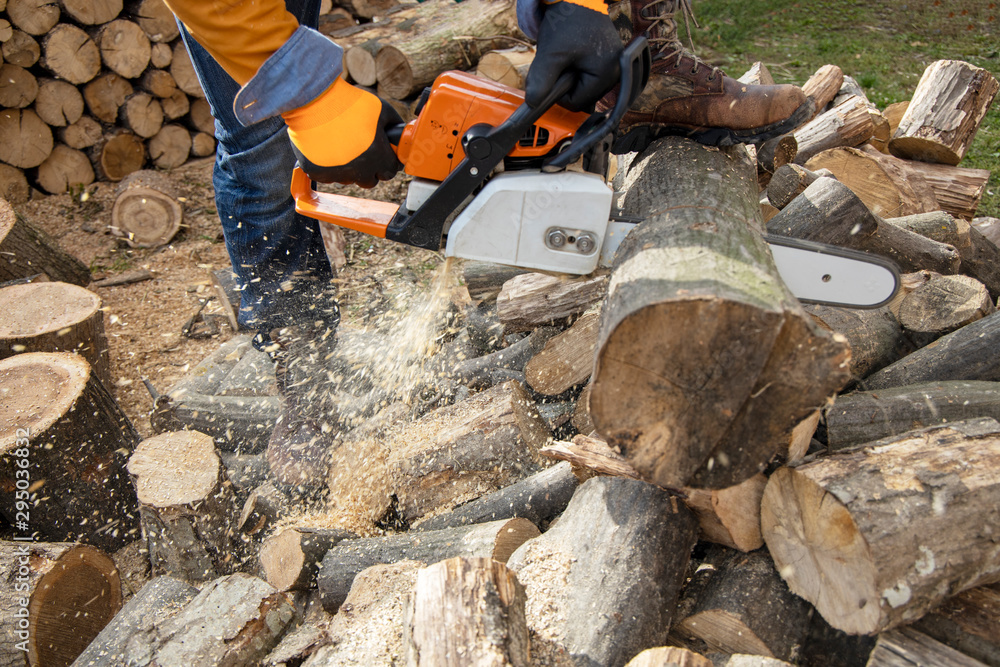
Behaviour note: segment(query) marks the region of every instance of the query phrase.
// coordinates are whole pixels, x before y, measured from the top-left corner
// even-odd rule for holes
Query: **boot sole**
[[[723,147],[741,144],[761,144],[772,138],[786,134],[810,119],[815,109],[815,105],[811,97],[783,121],[760,127],[738,130],[726,128],[711,128],[681,125],[653,124],[633,126],[622,135],[616,138],[612,148],[612,153],[621,154],[641,151],[658,138],[669,136],[679,136],[688,138],[705,145]]]

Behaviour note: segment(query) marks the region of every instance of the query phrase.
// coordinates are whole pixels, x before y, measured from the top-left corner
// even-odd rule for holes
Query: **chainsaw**
[[[558,274],[585,275],[610,264],[621,241],[641,220],[622,216],[616,206],[616,194],[606,181],[613,133],[625,112],[645,86],[651,59],[645,39],[638,39],[625,48],[620,61],[620,91],[614,108],[604,113],[571,112],[555,103],[572,88],[572,75],[563,75],[538,107],[526,105],[522,91],[463,72],[445,71],[420,97],[413,121],[390,129],[389,137],[411,181],[403,205],[316,191],[314,182],[297,166],[293,172],[291,189],[297,212],[317,220],[418,247],[444,252],[445,256],[484,261]],[[899,272],[891,262],[880,257],[830,245],[766,235],[778,272],[793,294],[802,301],[857,308],[877,308],[888,302],[899,288]]]

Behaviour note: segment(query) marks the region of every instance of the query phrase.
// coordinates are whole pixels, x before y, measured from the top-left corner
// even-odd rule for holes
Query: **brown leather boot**
[[[653,63],[648,84],[622,120],[614,148],[615,153],[638,151],[660,136],[671,135],[685,136],[707,145],[723,146],[745,143],[757,144],[790,131],[811,117],[815,104],[795,85],[747,85],[727,76],[719,69],[706,63],[684,48],[678,37],[675,13],[682,12],[686,18],[693,18],[688,0],[624,0],[611,6],[610,14],[626,43],[638,35],[646,35],[653,53]],[[617,96],[615,89],[598,103],[598,110],[611,109]]]

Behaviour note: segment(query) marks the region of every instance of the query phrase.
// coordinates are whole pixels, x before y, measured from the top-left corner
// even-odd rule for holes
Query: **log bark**
[[[80,150],[91,147],[101,139],[102,135],[102,129],[99,123],[89,116],[83,116],[79,120],[72,124],[58,129],[57,134],[60,141],[71,148]]]
[[[0,163],[0,198],[11,204],[21,204],[29,200],[29,186],[22,170],[6,164]],[[0,267],[5,263],[0,262]]]
[[[53,127],[63,127],[77,122],[82,116],[84,109],[84,100],[78,88],[64,81],[52,79],[43,79],[39,85],[38,95],[35,102],[35,111],[44,122]]]
[[[174,43],[169,72],[174,78],[179,88],[190,96],[196,98],[204,98],[205,96],[202,90],[189,56],[182,40],[178,40]]]
[[[967,656],[935,640],[929,636],[911,627],[901,627],[880,635],[877,643],[870,656],[866,667],[916,667],[920,665],[935,665],[941,667],[982,667],[983,663]]]
[[[813,98],[816,106],[816,115],[823,113],[842,87],[844,78],[841,68],[835,65],[828,64],[821,67],[803,84],[802,89],[806,95]]]
[[[412,530],[431,531],[505,519],[524,518],[541,527],[545,527],[565,509],[579,482],[568,463],[559,463],[533,475],[499,490],[458,506],[446,513],[436,515],[413,526]]]
[[[814,155],[828,149],[841,146],[856,146],[866,142],[874,134],[874,126],[868,111],[868,106],[865,100],[853,97],[828,111],[820,114],[810,122],[794,131],[794,136],[798,146],[794,162],[804,165]]]
[[[167,576],[160,576],[153,579],[141,588],[119,611],[75,660],[70,667],[116,667],[127,663],[131,647],[138,648],[147,643],[147,637],[197,595],[198,589],[178,579]]]
[[[917,85],[906,111],[889,143],[889,152],[900,158],[952,165],[957,165],[964,156],[1000,87],[1000,83],[986,70],[961,61],[951,60],[939,60],[928,66]]]
[[[466,69],[474,66],[482,54],[505,45],[505,38],[518,34],[513,3],[508,0],[476,0],[475,2],[439,6],[434,22],[423,33],[381,48],[375,58],[379,90],[389,97],[405,99],[429,84],[443,71],[454,69]]]
[[[0,106],[11,108],[23,108],[32,104],[37,96],[39,87],[35,76],[25,69],[13,64],[5,63],[0,66]]]
[[[770,204],[780,210],[800,194],[817,179],[825,175],[833,176],[832,172],[826,171],[820,171],[814,172],[800,165],[792,164],[785,164],[776,169],[767,186],[767,197]]]
[[[881,389],[925,382],[951,380],[982,380],[991,381],[1000,380],[1000,365],[994,352],[1000,339],[1000,313],[995,313],[938,339],[934,345],[922,348],[867,377],[862,386],[870,390]]]
[[[6,63],[24,68],[29,68],[39,60],[41,53],[41,49],[37,41],[30,35],[20,30],[13,30],[11,36],[3,42],[1,52]]]
[[[151,161],[159,169],[169,170],[180,166],[186,162],[191,152],[192,146],[191,135],[187,129],[177,124],[166,124],[148,141],[147,147]],[[212,142],[214,151],[214,139]]]
[[[246,550],[236,525],[239,514],[239,506],[211,438],[194,430],[159,434],[143,441],[129,459],[128,470],[133,479],[141,513],[144,537],[147,541],[153,573],[170,575],[192,583],[206,582],[240,568]]]
[[[848,187],[876,214],[888,218],[892,218],[939,210],[939,206],[934,192],[929,183],[897,160],[873,150],[864,150],[852,148],[833,148],[816,155],[805,163],[807,168],[812,170],[827,169],[842,183]]]
[[[32,109],[5,109],[0,112],[0,160],[14,167],[25,169],[38,166],[51,154],[53,147],[53,139],[50,127],[43,122]]]
[[[59,0],[63,13],[71,17],[78,23],[85,25],[100,25],[114,20],[121,12],[123,8],[122,0]]]
[[[243,506],[238,523],[240,530],[245,534],[258,536],[265,534],[267,530],[272,528],[284,517],[291,514],[291,502],[288,496],[279,490],[271,483],[264,483],[251,491]]]
[[[6,7],[7,16],[12,24],[26,33],[33,35],[44,35],[55,27],[59,19],[60,11],[58,4],[52,0],[8,0]]]
[[[152,43],[164,43],[171,42],[179,35],[179,31],[176,20],[170,10],[162,0],[139,0],[132,9],[131,15]],[[163,64],[155,67],[164,67],[167,65]]]
[[[57,144],[47,159],[38,167],[37,180],[42,189],[52,194],[60,194],[68,192],[79,192],[84,187],[94,182],[95,176],[90,160],[85,153],[61,144]]]
[[[986,316],[995,311],[995,307],[985,286],[977,280],[968,276],[953,275],[949,276],[933,276],[929,282],[913,291],[902,300],[899,312],[899,320],[903,327],[912,332],[931,334],[936,336],[949,333]]]
[[[134,539],[138,526],[136,499],[125,472],[124,460],[139,439],[128,419],[82,357],[61,353],[23,353],[0,361],[0,381],[8,412],[0,426],[0,449],[3,453],[0,496],[5,515],[14,523],[15,489],[25,490],[16,484],[15,453],[28,453],[30,480],[34,483],[44,480],[44,487],[28,488],[34,503],[30,510],[30,527],[51,540],[79,540],[110,551],[118,549]]]
[[[0,358],[6,358],[22,352],[75,352],[84,357],[105,387],[113,387],[108,346],[105,334],[101,298],[96,294],[76,285],[59,282],[40,282],[0,288],[0,309],[8,314],[0,324]]]
[[[89,151],[90,158],[95,167],[95,171],[102,180],[120,181],[128,175],[141,169],[145,162],[145,147],[140,139],[130,131],[123,129],[117,129],[102,137]]]
[[[0,662],[5,665],[69,665],[122,607],[121,581],[112,559],[101,550],[85,545],[65,543],[19,542],[0,542],[0,576],[6,584],[0,594],[0,633],[6,640],[0,644]]]
[[[151,49],[149,40],[139,25],[124,19],[118,19],[105,24],[101,29],[97,41],[102,61],[107,68],[127,79],[134,79],[140,76],[149,64]]]
[[[147,93],[139,92],[128,97],[120,108],[119,113],[121,124],[141,138],[148,139],[156,135],[163,126],[163,112],[159,101]]]
[[[535,55],[535,49],[531,47],[521,46],[487,53],[479,60],[476,71],[477,75],[515,88],[523,90],[527,74]]]
[[[405,619],[406,652],[405,656],[408,666],[451,666],[458,667],[471,664],[519,667],[527,667],[530,663],[530,639],[525,617],[525,589],[505,565],[488,558],[466,558],[456,557],[437,563],[419,571]]]
[[[902,329],[895,315],[886,307],[879,309],[851,309],[814,305],[806,305],[805,309],[821,327],[846,338],[851,351],[849,366],[852,377],[859,380],[897,360],[906,350]]]
[[[974,659],[991,666],[1000,665],[1000,588],[995,584],[965,591],[949,599],[915,623],[911,627]]]
[[[798,424],[847,381],[847,346],[816,327],[778,277],[763,239],[754,169],[742,151],[710,151],[690,141],[667,139],[656,142],[630,168],[622,202],[626,214],[646,220],[625,239],[617,254],[608,296],[603,307],[597,357],[589,401],[590,415],[599,433],[620,449],[644,479],[668,487],[726,488],[759,473]]]
[[[111,124],[117,121],[120,108],[134,91],[131,83],[117,74],[109,72],[90,81],[83,89],[83,95],[89,112],[100,121]]]
[[[845,185],[834,179],[818,179],[767,223],[767,230],[774,234],[832,244],[874,253],[895,261],[903,272],[927,269],[946,274],[957,273],[961,257],[953,246],[939,243],[903,229],[886,224],[876,215]]]
[[[393,492],[397,496],[403,516],[412,521],[438,508],[449,507],[463,500],[495,491],[535,472],[542,461],[538,450],[551,435],[522,385],[515,381],[509,381],[450,406],[439,408],[393,434],[387,445],[389,454],[387,462]]]
[[[74,257],[62,251],[53,239],[33,225],[15,215],[14,211],[6,201],[0,200],[0,281],[8,281],[43,273],[52,280],[65,282],[81,286],[85,286],[90,283],[91,277],[88,267]]]
[[[744,554],[730,549],[712,548],[684,590],[670,634],[686,647],[691,639],[707,647],[705,652],[756,655],[788,661],[794,659],[799,653],[809,630],[809,603],[791,592],[779,574],[770,556],[763,549]]]
[[[697,538],[697,521],[689,510],[664,491],[642,481],[616,477],[596,477],[582,484],[558,522],[541,536],[522,545],[507,563],[527,590],[527,623],[535,635],[534,648],[558,651],[577,664],[621,666],[641,650],[663,645],[684,578],[691,550]]]
[[[575,386],[586,384],[593,370],[595,347],[596,347],[600,314],[596,312],[588,312],[582,316],[567,330],[549,340],[541,351],[531,359],[525,367],[525,375],[527,383],[534,391],[547,396],[557,396]]]
[[[488,262],[476,261],[466,261],[462,269],[463,280],[466,285],[472,299],[483,302],[488,302],[497,298],[506,282],[515,277],[529,272],[523,269]]]
[[[152,665],[187,665],[191,667],[209,667],[213,665],[256,665],[269,653],[294,618],[294,608],[288,597],[258,578],[242,573],[237,573],[217,579],[205,585],[192,600],[174,615],[157,624],[148,641],[129,646],[124,664],[141,666]]]
[[[280,591],[299,590],[308,590],[316,586],[316,576],[324,557],[328,551],[342,541],[348,539],[357,539],[358,535],[342,529],[316,529],[301,527],[290,527],[275,533],[266,539],[261,546],[259,557],[263,578],[270,584]]]
[[[101,66],[101,54],[97,45],[81,28],[68,24],[60,24],[46,34],[42,44],[43,53],[40,64],[57,77],[75,85],[81,85],[93,79],[99,73]]]
[[[342,605],[356,575],[368,567],[407,560],[434,562],[458,556],[491,558],[505,564],[511,554],[524,543],[539,534],[538,529],[526,518],[496,521],[472,526],[343,541],[328,551],[322,562],[317,581],[324,609],[334,614]]]
[[[759,189],[763,190],[767,188],[776,170],[783,166],[792,162],[797,154],[797,142],[793,134],[785,134],[767,141],[757,148],[756,160]]]
[[[989,418],[917,431],[830,456],[793,468],[781,468],[771,476],[762,501],[762,531],[772,557],[792,591],[810,601],[832,627],[851,634],[872,634],[918,619],[948,596],[968,588],[1000,579],[999,548],[990,535],[1000,527],[1000,477],[996,474],[1000,451],[1000,424]]]
[[[132,247],[156,247],[168,243],[178,231],[183,221],[183,209],[169,180],[161,173],[150,170],[142,170],[131,173],[119,184],[111,214],[111,231],[121,237]]]
[[[606,275],[571,279],[538,273],[525,273],[514,277],[506,282],[497,297],[498,316],[507,333],[531,330],[540,326],[557,323],[581,314],[605,296],[608,280]]]

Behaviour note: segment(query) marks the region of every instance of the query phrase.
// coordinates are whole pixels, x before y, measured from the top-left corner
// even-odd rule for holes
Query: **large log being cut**
[[[618,252],[602,316],[590,401],[590,415],[599,433],[621,449],[643,478],[662,485],[722,488],[737,484],[763,469],[800,421],[811,414],[848,381],[847,348],[843,341],[819,329],[781,282],[763,237],[755,169],[740,150],[715,150],[681,139],[662,139],[633,162],[625,178],[626,193],[621,202],[627,215],[647,219],[627,237]]]

